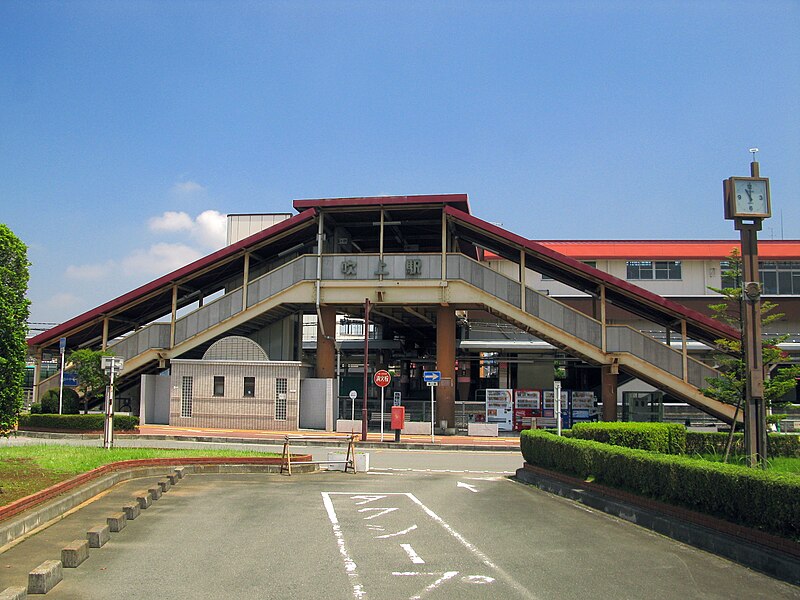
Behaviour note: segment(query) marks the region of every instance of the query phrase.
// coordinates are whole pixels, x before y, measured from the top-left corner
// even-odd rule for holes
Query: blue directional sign
[[[427,383],[437,383],[441,381],[441,371],[423,371],[423,380]]]

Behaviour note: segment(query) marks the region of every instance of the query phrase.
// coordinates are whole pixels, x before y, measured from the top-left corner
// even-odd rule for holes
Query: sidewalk
[[[136,439],[190,441],[229,443],[269,443],[282,444],[286,435],[297,436],[312,436],[316,438],[340,437],[348,434],[313,430],[278,431],[190,428],[162,425],[140,425],[138,434],[116,434],[115,438]],[[515,434],[510,436],[493,438],[468,436],[464,435],[446,436],[435,435],[433,442],[430,435],[401,435],[401,442],[396,444],[394,431],[386,431],[381,442],[379,432],[368,432],[367,441],[361,441],[361,432],[356,432],[356,447],[365,448],[434,449],[459,450],[490,450],[518,452],[520,448],[519,435]],[[72,437],[80,434],[19,431],[22,436],[47,438]],[[293,440],[291,445],[325,445],[325,440]],[[86,438],[95,438],[100,434],[84,434]]]

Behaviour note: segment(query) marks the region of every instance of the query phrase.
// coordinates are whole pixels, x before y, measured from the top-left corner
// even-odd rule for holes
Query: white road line
[[[482,474],[503,476],[504,475],[514,475],[515,471],[499,471],[477,470],[448,470],[442,469],[438,470],[434,469],[423,469],[401,468],[380,467],[380,468],[371,467],[369,473],[386,475],[386,472],[395,472],[400,473],[405,472],[412,473],[435,473],[458,474]]]
[[[409,557],[413,564],[425,564],[425,562],[414,550],[410,544],[399,544],[405,551]]]
[[[416,524],[404,530],[390,534],[386,534],[381,536],[376,536],[375,540],[376,539],[386,539],[398,536],[403,535],[417,529],[417,525]]]
[[[487,566],[503,575],[504,579],[523,597],[528,598],[537,598],[528,589],[520,584],[501,568],[495,564],[482,552],[457,532],[439,516],[421,502],[414,494],[408,493],[407,496],[415,503],[431,518],[439,524],[451,535],[478,558]]]
[[[399,510],[399,508],[394,507],[390,508],[366,508],[358,509],[360,513],[372,511],[379,511],[372,515],[363,518],[366,520],[370,520],[377,517],[390,513],[394,511]]]
[[[340,554],[343,558],[346,572],[353,588],[353,596],[356,600],[360,600],[367,597],[357,571],[357,565],[350,556],[348,551],[345,545],[343,536],[332,501],[328,493],[322,492],[323,502],[332,525],[334,534]]]
[[[454,577],[458,574],[458,571],[450,571],[444,573],[441,577],[431,584],[424,589],[420,594],[410,597],[410,600],[420,600],[424,594],[426,594],[436,588],[444,582]]]

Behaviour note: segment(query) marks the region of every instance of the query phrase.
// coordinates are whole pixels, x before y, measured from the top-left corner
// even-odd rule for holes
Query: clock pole
[[[749,467],[766,467],[767,451],[766,410],[764,395],[764,382],[761,315],[761,286],[759,279],[757,233],[762,227],[762,220],[770,216],[768,180],[761,178],[759,174],[759,164],[754,160],[751,164],[751,182],[764,182],[765,196],[763,206],[753,207],[753,196],[748,194],[751,201],[748,208],[741,208],[741,204],[737,205],[738,189],[733,177],[726,184],[726,217],[735,220],[735,229],[740,232],[742,255],[742,267],[743,285],[740,305],[742,325],[742,350],[745,362],[745,449]]]

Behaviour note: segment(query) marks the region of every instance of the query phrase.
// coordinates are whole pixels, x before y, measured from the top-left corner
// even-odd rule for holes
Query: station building
[[[380,423],[380,393],[370,378],[377,369],[387,369],[394,375],[385,397],[400,400],[411,423],[434,423],[446,430],[464,429],[470,421],[500,421],[529,427],[512,414],[498,416],[490,402],[498,390],[518,391],[544,424],[553,414],[552,391],[555,378],[577,398],[596,398],[600,407],[589,418],[655,418],[663,418],[663,400],[714,421],[731,422],[734,409],[702,395],[707,378],[715,376],[714,340],[738,338],[738,332],[709,317],[708,304],[720,298],[708,289],[724,287],[725,262],[737,241],[532,241],[473,215],[466,195],[429,195],[294,201],[294,213],[229,216],[226,247],[72,319],[28,340],[38,366],[65,336],[69,348],[101,348],[124,358],[116,409],[128,407],[146,423],[245,429],[295,430],[302,427],[333,430],[339,424],[361,416],[366,368],[368,418],[372,427]],[[800,241],[762,241],[759,246],[766,297],[777,301],[787,318],[773,325],[774,332],[789,333],[787,361],[796,360],[800,343]],[[430,369],[442,372],[431,414],[430,392],[421,375]],[[35,385],[34,396],[58,384],[58,374]]]

